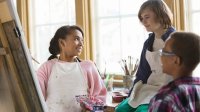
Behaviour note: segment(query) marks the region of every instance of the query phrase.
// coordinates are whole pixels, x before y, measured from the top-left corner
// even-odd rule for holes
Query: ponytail
[[[50,60],[56,58],[58,58],[57,55],[52,55],[47,59]]]
[[[50,60],[55,58],[59,58],[56,56],[58,55],[60,51],[58,41],[59,40],[55,38],[55,35],[51,40],[50,42],[49,51],[52,55],[47,59]]]

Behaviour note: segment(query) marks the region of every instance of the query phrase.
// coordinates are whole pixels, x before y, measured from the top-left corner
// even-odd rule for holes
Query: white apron
[[[138,81],[135,85],[131,94],[129,102],[128,102],[131,107],[135,108],[142,104],[149,104],[150,100],[157,92],[162,86],[166,84],[171,80],[172,80],[172,77],[167,75],[162,72],[161,60],[160,59],[159,51],[157,51],[151,52],[147,50],[146,53],[146,58],[151,68],[152,72],[147,81],[147,84],[143,84],[142,81]]]
[[[46,102],[49,110],[49,112],[81,112],[81,108],[79,103],[76,102],[75,96],[78,95],[87,95],[87,83],[83,73],[80,66],[79,62],[75,62],[71,63],[67,62],[61,62],[57,61],[53,67],[52,70],[51,74],[49,78],[47,92],[47,98]]]

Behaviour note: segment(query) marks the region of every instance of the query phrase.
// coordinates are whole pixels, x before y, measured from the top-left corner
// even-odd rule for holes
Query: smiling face
[[[78,30],[72,30],[70,35],[67,35],[65,39],[61,39],[59,40],[59,44],[61,48],[61,53],[59,54],[63,57],[68,58],[73,58],[80,55],[82,51],[83,47],[83,43],[84,39],[82,33]]]
[[[163,29],[163,27],[157,19],[156,15],[155,14],[151,9],[147,8],[143,10],[140,16],[141,23],[143,24],[147,31],[152,32],[156,32],[160,30],[161,29]]]

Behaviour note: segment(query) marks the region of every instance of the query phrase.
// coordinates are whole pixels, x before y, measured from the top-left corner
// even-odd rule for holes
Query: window
[[[134,63],[140,56],[140,55],[142,48],[144,42],[148,36],[146,31],[145,29],[140,22],[137,16],[140,6],[144,1],[145,0],[138,0],[140,1],[132,0],[94,0],[94,33],[94,43],[95,53],[94,57],[96,58],[95,61],[101,73],[108,72],[106,73],[122,74],[123,72],[120,66],[119,61],[123,58],[127,58],[128,56],[132,56],[134,60]]]
[[[193,32],[199,35],[200,35],[200,30],[199,26],[200,22],[198,19],[200,18],[200,8],[198,4],[200,4],[200,1],[198,0],[185,0],[186,4],[185,2],[186,6],[185,4],[186,9],[185,7],[186,11],[185,10],[186,14],[186,30],[189,31]],[[200,63],[194,72],[194,74],[200,74]]]
[[[60,26],[65,25],[70,25],[75,24],[75,0],[35,0],[31,1],[31,13],[32,17],[30,17],[31,21],[31,30],[30,28],[31,34],[31,53],[33,57],[41,63],[45,62],[48,58],[50,55],[49,50],[48,52],[49,43],[55,32]],[[37,65],[36,67],[40,66],[37,64],[36,64]]]
[[[187,11],[186,16],[186,20],[188,24],[185,24],[189,27],[186,27],[186,30],[194,32],[200,35],[200,31],[199,27],[200,21],[197,19],[200,18],[200,8],[198,4],[200,4],[200,1],[198,0],[186,0],[186,11],[187,9],[186,13]]]

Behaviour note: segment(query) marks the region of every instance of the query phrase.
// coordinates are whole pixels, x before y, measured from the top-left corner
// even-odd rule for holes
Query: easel
[[[11,22],[4,23],[4,24],[3,26],[0,22],[0,35],[1,39],[0,43],[1,47],[0,52],[1,50],[1,57],[0,55],[1,61],[1,76],[5,78],[7,83],[10,90],[9,93],[11,94],[10,98],[12,99],[14,105],[13,105],[16,112],[43,112],[40,101],[37,95],[37,93],[34,82],[33,83],[32,75],[29,70],[25,57],[21,57],[23,56],[23,51],[20,47],[19,39],[18,38],[14,36],[14,31],[12,34],[11,32],[13,28],[14,30],[14,21],[9,21]],[[7,41],[6,38],[5,34],[9,37]],[[4,34],[3,30],[4,32],[3,27],[4,26],[5,32]],[[9,46],[8,42],[9,44],[10,42],[10,48]]]
[[[1,0],[0,5],[6,7],[10,7],[4,9],[5,11],[1,11],[1,13],[6,13],[5,16],[0,16],[0,112],[45,112],[44,105],[41,101],[41,92],[38,93],[38,86],[36,82],[35,84],[35,78],[33,75],[33,70],[32,70],[30,65],[31,59],[27,52],[27,49],[23,41],[23,32],[18,31],[18,27],[21,27],[17,19],[12,17],[12,13],[17,13],[15,12],[9,12],[12,10],[8,10],[11,6],[11,1],[7,0]]]
[[[14,111],[14,106],[11,95],[9,91],[9,87],[7,82],[4,80],[6,80],[5,77],[6,79],[5,74],[5,72],[3,68],[4,67],[3,56],[1,55],[6,55],[5,49],[1,48],[0,49],[0,86],[1,84],[0,89],[0,112],[10,112]]]

